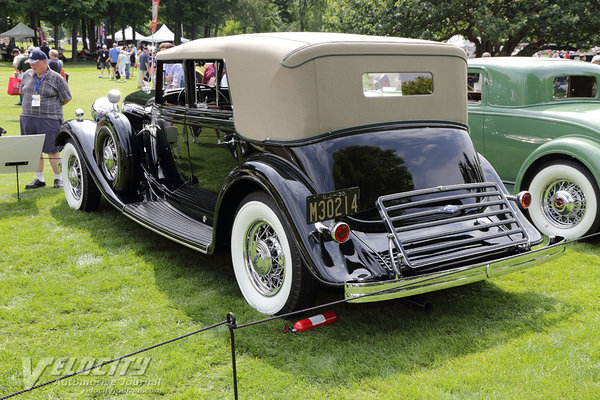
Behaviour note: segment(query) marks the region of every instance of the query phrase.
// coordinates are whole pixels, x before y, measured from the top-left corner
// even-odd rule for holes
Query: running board
[[[165,201],[152,201],[129,204],[125,205],[122,211],[129,218],[149,229],[169,239],[203,253],[207,253],[209,247],[212,243],[213,235],[213,229],[212,227],[187,216]]]

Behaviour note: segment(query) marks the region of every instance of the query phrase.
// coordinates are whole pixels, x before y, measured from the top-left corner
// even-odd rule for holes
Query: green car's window
[[[591,76],[559,76],[554,79],[553,88],[553,95],[554,99],[571,98],[575,97],[580,98],[596,98],[596,78]]]
[[[421,72],[402,73],[398,72],[381,72],[377,73],[362,73],[363,92],[365,97],[387,97],[417,95],[428,95],[433,93],[433,78],[431,73]]]
[[[467,84],[468,94],[468,104],[481,104],[482,77],[483,76],[479,73],[472,72],[468,74]]]

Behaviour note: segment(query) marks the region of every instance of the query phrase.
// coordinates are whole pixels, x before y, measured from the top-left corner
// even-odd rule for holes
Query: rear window
[[[369,72],[362,75],[363,92],[366,97],[389,97],[419,95],[428,95],[433,93],[433,79],[431,73],[423,72],[377,72],[379,73]]]
[[[554,79],[553,90],[553,96],[555,99],[568,98],[596,98],[596,81],[595,77],[589,76],[559,76]]]

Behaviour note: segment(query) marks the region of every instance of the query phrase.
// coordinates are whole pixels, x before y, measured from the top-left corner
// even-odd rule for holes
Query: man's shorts
[[[53,154],[62,151],[63,147],[53,145],[61,123],[59,120],[26,116],[20,116],[20,123],[21,135],[45,134],[44,145],[43,143],[42,152],[48,154]]]
[[[116,68],[117,63],[115,62],[110,62],[110,65],[114,68]]]

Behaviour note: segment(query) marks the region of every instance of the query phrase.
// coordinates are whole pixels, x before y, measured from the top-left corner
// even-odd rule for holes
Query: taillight
[[[350,235],[350,229],[348,225],[346,223],[342,222],[336,222],[331,229],[331,234],[334,240],[339,243],[343,243],[348,240],[348,239]]]
[[[527,191],[521,191],[517,196],[517,200],[519,204],[519,206],[525,209],[528,208],[531,204],[532,198],[531,194]]]

